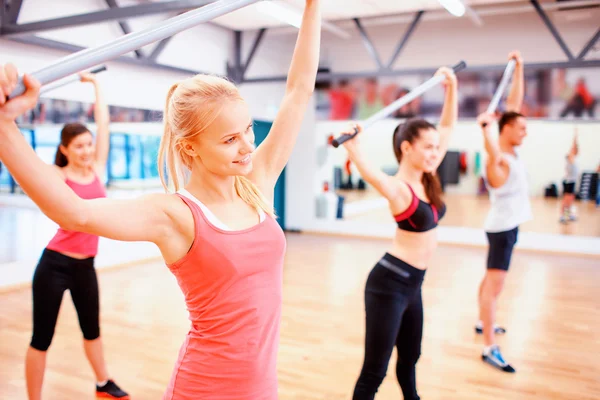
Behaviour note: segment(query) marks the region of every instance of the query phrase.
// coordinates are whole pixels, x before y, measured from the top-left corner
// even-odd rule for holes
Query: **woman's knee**
[[[30,347],[34,349],[39,351],[46,352],[49,348],[52,342],[53,337],[53,333],[40,333],[34,332],[31,339],[30,343]]]
[[[415,366],[419,359],[421,354],[421,350],[420,346],[411,346],[401,350],[398,352],[397,367],[404,366]]]

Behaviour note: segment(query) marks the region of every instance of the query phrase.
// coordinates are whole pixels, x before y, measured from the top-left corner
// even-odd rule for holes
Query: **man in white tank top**
[[[484,361],[505,372],[515,372],[514,368],[505,361],[495,341],[495,333],[505,333],[505,329],[495,324],[496,302],[502,290],[511,259],[513,248],[517,241],[519,225],[531,219],[532,214],[528,190],[527,173],[524,163],[515,150],[522,142],[526,135],[526,118],[519,113],[523,99],[523,65],[519,52],[512,52],[508,58],[515,58],[517,62],[512,81],[512,86],[507,99],[506,110],[498,121],[499,131],[498,140],[492,136],[492,127],[495,120],[494,115],[485,113],[479,116],[478,123],[482,128],[487,158],[484,174],[490,197],[491,207],[484,225],[489,244],[486,273],[479,289],[480,322],[475,326],[476,332],[484,335],[485,346],[482,355]]]

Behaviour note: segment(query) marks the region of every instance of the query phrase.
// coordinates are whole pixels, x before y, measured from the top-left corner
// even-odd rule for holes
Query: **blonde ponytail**
[[[264,197],[256,185],[246,178],[242,176],[235,176],[235,188],[238,196],[248,204],[259,210],[263,210],[267,214],[276,219],[274,208]]]
[[[170,117],[170,104],[173,94],[178,87],[179,83],[176,83],[172,85],[167,94],[166,102],[163,117],[164,131],[160,142],[158,154],[158,164],[159,176],[164,189],[168,192],[169,186],[173,187],[176,192],[179,188],[179,180],[177,168],[177,152],[174,143],[174,134]],[[165,166],[167,169],[167,174],[165,177]],[[166,181],[169,177],[170,182]]]

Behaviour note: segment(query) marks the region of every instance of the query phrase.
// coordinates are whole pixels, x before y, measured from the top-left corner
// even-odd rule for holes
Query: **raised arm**
[[[299,33],[287,79],[286,91],[279,110],[268,136],[254,153],[253,160],[254,166],[251,178],[260,186],[273,190],[275,184],[290,156],[297,139],[307,106],[314,89],[318,67],[320,47],[321,25],[320,0],[306,0],[305,8]]]
[[[575,131],[572,144],[569,150],[568,154],[568,158],[570,163],[574,163],[576,157],[578,152],[578,145],[577,140],[578,134],[577,127],[575,127]]]
[[[355,125],[359,131],[359,135],[347,141],[342,144],[347,151],[350,160],[355,165],[363,179],[372,186],[384,197],[391,202],[397,200],[398,195],[401,191],[401,185],[392,177],[388,175],[381,170],[372,166],[365,157],[362,151],[360,144],[359,137],[362,131],[361,125]],[[340,134],[350,134],[354,133],[354,127]]]
[[[84,200],[75,194],[55,171],[53,166],[42,161],[29,145],[14,122],[18,116],[35,106],[38,97],[39,83],[28,75],[23,76],[27,90],[24,94],[6,102],[6,97],[16,86],[18,74],[13,65],[1,66],[0,68],[0,159],[23,190],[37,205],[45,215],[65,229],[94,234],[118,240],[129,241],[147,241],[155,243],[160,246],[173,231],[173,223],[169,217],[165,199],[167,195],[153,195],[134,200],[122,200],[104,199]]]
[[[438,131],[440,134],[440,140],[439,159],[437,163],[436,169],[442,161],[447,151],[448,143],[453,132],[454,132],[458,116],[458,106],[457,83],[457,79],[451,68],[443,67],[436,72],[436,76],[440,74],[445,75],[446,79],[443,84],[445,88],[445,97],[441,117],[438,126]]]
[[[519,52],[515,51],[509,54],[509,59],[516,59],[516,65],[513,74],[511,88],[507,97],[506,106],[507,111],[520,112],[522,107],[524,95],[524,70],[523,61]]]
[[[494,120],[494,115],[485,113],[478,116],[478,123],[482,130],[484,141],[484,146],[488,157],[486,165],[486,172],[487,180],[491,187],[496,188],[502,186],[508,177],[508,166],[503,162],[501,150],[497,139],[493,137],[491,130]]]
[[[109,109],[104,97],[103,92],[94,74],[86,73],[81,73],[81,82],[88,82],[93,84],[95,92],[94,119],[96,124],[96,146],[95,167],[97,174],[103,176],[105,172],[109,153],[110,141],[110,136],[109,128],[110,118]]]

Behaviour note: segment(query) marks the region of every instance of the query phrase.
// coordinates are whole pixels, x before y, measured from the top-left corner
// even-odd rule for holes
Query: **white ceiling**
[[[411,13],[420,10],[438,10],[443,8],[437,0],[322,0],[322,17],[328,21],[345,20],[353,18],[364,18],[394,15],[404,13]],[[258,11],[256,4],[254,4],[213,20],[213,22],[228,28],[238,30],[246,30],[267,27],[285,26],[285,24],[274,18]],[[503,3],[518,3],[531,4],[526,0],[466,0],[465,3],[471,6],[492,5]],[[271,0],[302,11],[306,0]]]

